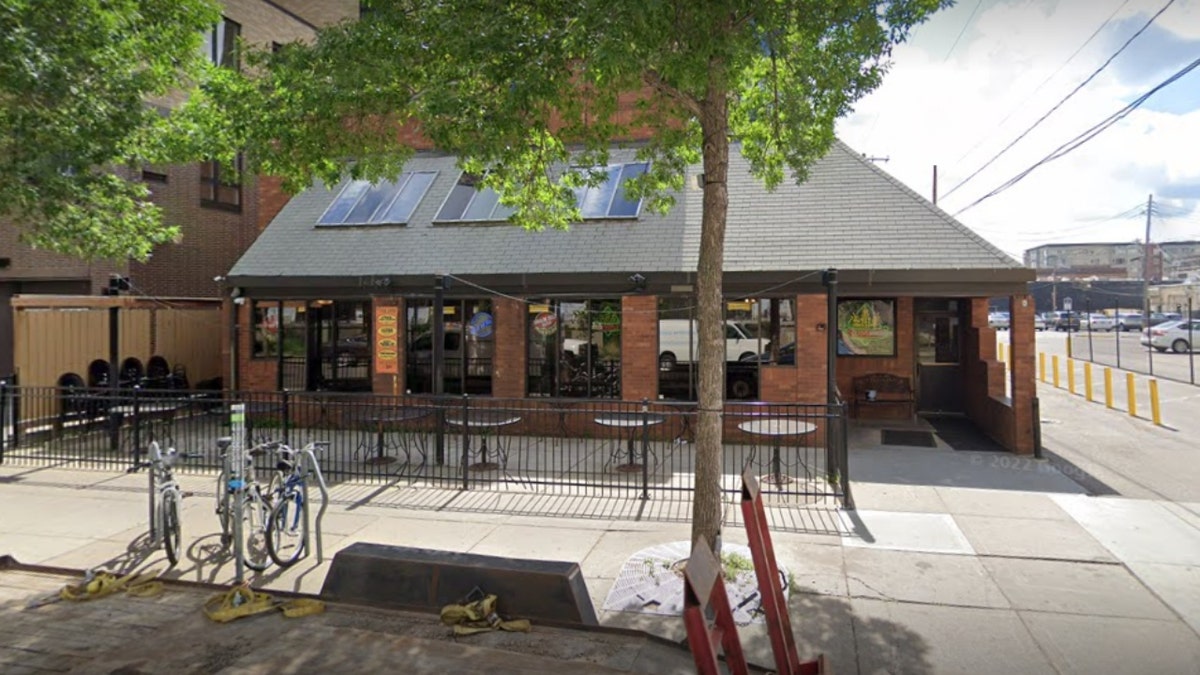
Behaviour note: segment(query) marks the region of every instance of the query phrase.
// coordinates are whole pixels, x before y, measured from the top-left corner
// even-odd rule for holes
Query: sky
[[[1200,0],[1177,0],[1100,74],[978,175],[968,178],[1029,128],[1105,62],[1165,4],[1168,0],[958,0],[958,4],[935,15],[893,51],[890,69],[881,86],[856,104],[854,112],[838,122],[838,135],[847,145],[869,157],[888,158],[876,164],[928,199],[931,195],[934,165],[938,167],[938,206],[1019,261],[1025,249],[1051,243],[1141,241],[1145,235],[1147,197],[1154,194],[1151,241],[1200,240],[1200,67],[1168,85],[1119,122],[1066,156],[1041,166],[1011,188],[968,208],[972,203],[1038,162],[1052,151],[1130,103],[1200,57]],[[1103,28],[1078,54],[1070,58],[1103,24]]]

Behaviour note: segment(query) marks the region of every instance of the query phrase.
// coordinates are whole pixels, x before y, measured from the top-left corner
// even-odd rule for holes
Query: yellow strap
[[[527,632],[531,630],[531,623],[526,619],[510,620],[502,620],[495,611],[497,600],[496,595],[487,595],[483,599],[466,604],[454,604],[443,607],[440,614],[441,621],[448,626],[452,626],[454,634],[462,636],[497,630],[512,632]]]
[[[276,607],[268,594],[253,591],[247,583],[231,588],[229,591],[212,596],[204,603],[203,610],[206,616],[214,622],[223,623],[272,610]]]
[[[323,613],[325,610],[325,604],[318,600],[303,598],[299,598],[283,603],[280,607],[284,616],[288,618],[298,618]]]
[[[122,577],[118,577],[110,572],[98,572],[91,580],[77,584],[64,586],[59,593],[60,599],[72,601],[89,601],[105,597],[123,590],[128,594],[138,597],[150,597],[161,594],[164,590],[161,582],[155,580],[158,575],[151,573],[142,573],[134,572]]]

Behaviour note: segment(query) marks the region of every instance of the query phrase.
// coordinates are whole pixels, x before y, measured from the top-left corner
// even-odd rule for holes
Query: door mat
[[[944,418],[929,417],[925,420],[933,426],[936,434],[945,444],[954,450],[962,451],[1007,452],[1004,448],[990,438],[970,420],[950,417]]]
[[[926,447],[931,448],[936,447],[936,441],[932,432],[920,430],[906,430],[885,429],[881,430],[882,445],[920,447]]]

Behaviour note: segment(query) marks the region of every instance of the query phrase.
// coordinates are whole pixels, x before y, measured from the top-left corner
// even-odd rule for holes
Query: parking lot
[[[1199,384],[1200,353],[1155,352],[1140,344],[1141,333],[1135,332],[1093,332],[1067,333],[1051,331],[1041,331],[1037,333],[1037,350],[1051,356],[1069,357],[1166,379]],[[1005,343],[1008,339],[1008,332],[998,330],[998,339]],[[1068,353],[1068,335],[1071,343]]]

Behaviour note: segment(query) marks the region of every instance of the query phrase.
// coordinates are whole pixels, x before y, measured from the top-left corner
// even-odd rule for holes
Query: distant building
[[[1140,242],[1128,242],[1049,244],[1026,250],[1024,254],[1024,265],[1037,269],[1038,279],[1074,280],[1079,279],[1142,279],[1144,245]],[[1200,241],[1182,241],[1176,242],[1152,243],[1148,271],[1151,281],[1183,279],[1190,273],[1200,271]]]

